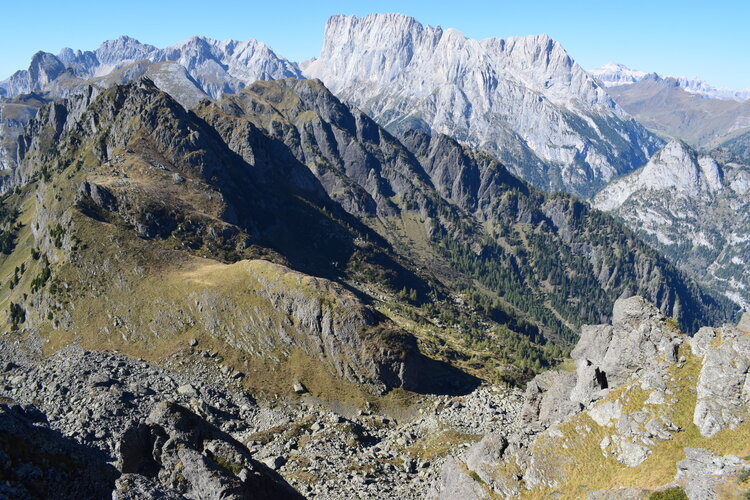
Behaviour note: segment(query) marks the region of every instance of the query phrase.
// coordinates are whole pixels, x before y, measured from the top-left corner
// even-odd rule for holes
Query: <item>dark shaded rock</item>
[[[252,458],[246,447],[227,434],[209,424],[205,420],[176,403],[162,402],[154,408],[146,421],[135,425],[123,433],[120,445],[120,467],[124,473],[139,474],[156,484],[190,498],[211,499],[278,498],[302,498],[280,476]],[[139,480],[138,484],[143,486],[143,481]]]
[[[83,445],[48,428],[35,425],[39,418],[28,419],[27,415],[36,413],[15,405],[0,404],[0,476],[3,480],[0,495],[6,495],[10,498],[29,499],[41,499],[54,498],[63,499],[104,498],[109,497],[119,473],[115,468],[108,464],[106,455]]]

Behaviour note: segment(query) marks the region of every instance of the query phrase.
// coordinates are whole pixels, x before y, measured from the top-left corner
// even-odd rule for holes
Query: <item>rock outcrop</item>
[[[695,351],[703,351],[703,361],[697,388],[697,400],[693,420],[703,436],[709,437],[726,428],[735,428],[750,417],[750,313],[745,313],[737,327],[726,326],[720,330],[704,329],[698,332],[692,342]]]
[[[745,315],[737,326],[726,325],[718,329],[705,327],[692,339],[675,330],[673,325],[650,304],[639,297],[618,300],[614,308],[612,325],[585,326],[578,344],[572,353],[577,373],[549,372],[536,377],[527,387],[521,416],[525,429],[506,440],[494,440],[490,434],[469,449],[462,461],[445,469],[439,491],[448,492],[460,485],[469,498],[485,498],[486,493],[472,488],[467,479],[475,475],[496,493],[505,496],[514,496],[525,490],[543,496],[571,490],[591,468],[593,476],[579,488],[595,485],[606,488],[614,478],[614,466],[644,471],[655,463],[650,457],[654,454],[664,460],[663,451],[669,442],[679,442],[684,448],[684,460],[672,463],[677,472],[673,479],[663,475],[664,487],[683,488],[691,500],[718,498],[718,484],[733,483],[734,474],[746,468],[742,460],[731,454],[723,455],[689,446],[693,443],[711,444],[710,438],[721,432],[743,432],[750,418],[747,388],[748,366],[747,347],[750,343],[750,315]],[[639,486],[638,475],[624,483],[633,487],[627,489],[590,491],[588,498],[640,498],[648,492]],[[610,471],[606,477],[597,478],[593,471],[603,467]],[[690,437],[689,425],[695,425],[702,438]],[[742,438],[738,440],[733,449],[742,450]],[[685,409],[685,401],[696,402]],[[597,457],[580,453],[601,453]]]
[[[242,499],[247,498],[302,498],[289,487],[285,488],[281,479],[263,465],[253,460],[246,447],[231,437],[205,422],[202,418],[181,406],[170,402],[161,402],[154,407],[146,420],[129,427],[120,438],[118,468],[125,474],[138,474],[179,493],[188,498]],[[123,480],[117,483],[118,489],[123,489]],[[132,476],[126,480],[133,481]]]
[[[707,449],[685,448],[685,459],[677,463],[678,472],[675,478],[676,482],[684,483],[684,488],[688,498],[692,500],[721,498],[717,487],[728,477],[740,471],[749,470],[737,456],[720,456]]]

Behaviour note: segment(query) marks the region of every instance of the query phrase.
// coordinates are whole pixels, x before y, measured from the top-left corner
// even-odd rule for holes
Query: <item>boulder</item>
[[[466,455],[466,466],[487,484],[493,484],[496,471],[503,458],[503,454],[508,445],[508,441],[503,436],[496,434],[487,434],[478,442],[471,446]]]
[[[483,488],[481,484],[470,476],[462,465],[453,458],[449,458],[445,463],[442,469],[440,481],[437,487],[437,491],[429,497],[432,500],[451,500],[455,499],[468,500],[476,500],[489,498],[489,493]]]
[[[693,420],[703,436],[710,437],[727,427],[734,428],[750,416],[750,355],[750,332],[742,331],[743,326],[742,320],[737,327],[726,325],[715,335],[715,340],[703,350],[705,352],[697,386],[697,399]],[[744,314],[743,321],[747,319],[748,314]],[[707,333],[703,337],[710,337]]]
[[[601,397],[609,390],[620,386],[626,382],[634,375],[646,372],[658,373],[663,365],[677,362],[677,348],[686,340],[685,336],[671,330],[666,324],[666,318],[651,304],[641,297],[616,300],[613,310],[612,325],[586,326],[582,328],[581,338],[571,354],[577,368],[577,378],[575,387],[571,393],[571,399],[585,406]]]
[[[278,498],[301,498],[298,494],[275,473],[250,457],[250,453],[245,446],[177,403],[163,402],[155,406],[146,421],[134,425],[123,433],[119,447],[120,455],[119,466],[123,473],[139,474],[160,485],[190,498],[213,499]]]
[[[685,448],[685,459],[677,463],[678,471],[674,481],[685,484],[684,488],[690,500],[713,500],[719,498],[716,489],[717,484],[728,475],[733,474],[744,468],[739,458],[731,455],[722,457],[706,449]]]

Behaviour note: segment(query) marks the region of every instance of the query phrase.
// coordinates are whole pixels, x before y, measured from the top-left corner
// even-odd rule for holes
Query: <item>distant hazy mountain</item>
[[[658,75],[661,79],[673,79],[677,85],[688,92],[715,99],[744,101],[750,98],[750,87],[740,90],[734,90],[726,88],[718,88],[699,78],[693,78]],[[629,68],[622,64],[611,62],[588,72],[607,87],[625,85],[635,83],[650,75],[645,72]]]
[[[625,85],[634,83],[646,76],[645,72],[638,70],[633,70],[622,64],[610,62],[597,69],[589,70],[589,73],[605,86]]]
[[[149,76],[158,84],[161,77],[166,90],[178,97],[186,96],[185,105],[193,104],[195,95],[202,94],[217,98],[226,93],[235,93],[253,81],[300,76],[298,66],[277,55],[267,45],[252,39],[241,41],[220,41],[198,36],[164,49],[160,49],[126,36],[107,41],[94,51],[75,51],[67,47],[57,55],[41,52],[34,54],[28,70],[19,71],[0,83],[0,88],[7,98],[30,92],[48,92],[54,98],[68,95],[83,84],[90,80],[106,83],[122,83],[150,72]],[[152,63],[176,63],[185,70],[166,65],[150,70]]]
[[[621,218],[677,264],[708,285],[745,307],[750,305],[750,191],[750,168],[733,162],[718,161],[710,156],[698,154],[683,142],[674,140],[652,158],[644,167],[611,183],[596,195],[593,202],[595,207],[611,212]]]
[[[327,23],[322,51],[318,58],[302,64],[305,76],[319,78],[335,93],[360,107],[391,131],[399,133],[415,127],[446,134],[491,153],[506,163],[513,172],[536,185],[549,190],[562,189],[584,196],[592,193],[610,179],[645,163],[661,143],[619,107],[599,85],[567,53],[558,42],[545,35],[476,41],[455,30],[422,25],[413,18],[396,14],[381,14],[363,17],[334,16]]]
[[[698,148],[712,148],[745,132],[750,130],[750,100],[742,101],[726,99],[711,98],[688,90],[677,80],[671,77],[663,78],[652,73],[633,83],[608,87],[607,91],[616,102],[648,128],[660,134],[681,139]]]
[[[277,55],[267,45],[252,39],[241,41],[219,41],[197,36],[162,50],[126,36],[104,42],[94,51],[82,51],[65,48],[57,55],[38,51],[33,57],[28,69],[18,71],[0,84],[0,133],[0,170],[13,170],[17,162],[16,139],[22,128],[34,115],[37,109],[43,102],[74,95],[92,86],[103,89],[145,76],[187,108],[192,108],[205,98],[218,98],[227,93],[235,93],[254,81],[301,76],[297,65]],[[0,192],[9,186],[7,173],[0,181]],[[18,97],[34,92],[34,98]]]

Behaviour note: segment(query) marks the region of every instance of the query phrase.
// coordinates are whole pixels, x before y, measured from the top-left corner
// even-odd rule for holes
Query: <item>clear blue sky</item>
[[[597,67],[611,60],[639,69],[678,76],[698,76],[715,85],[741,89],[750,86],[750,1],[719,0],[695,2],[691,0],[557,1],[502,0],[488,1],[456,0],[450,2],[434,1],[390,1],[366,2],[310,0],[304,2],[192,0],[132,0],[119,2],[69,0],[5,1],[0,11],[4,20],[0,35],[0,80],[18,69],[26,68],[32,54],[39,50],[56,53],[65,45],[77,49],[94,49],[104,40],[126,34],[161,48],[198,34],[220,39],[238,39],[255,38],[268,44],[278,53],[292,60],[299,61],[318,55],[325,22],[330,15],[338,13],[363,15],[373,12],[399,12],[413,16],[425,24],[456,28],[473,38],[500,37],[546,33],[559,41],[584,68]]]

